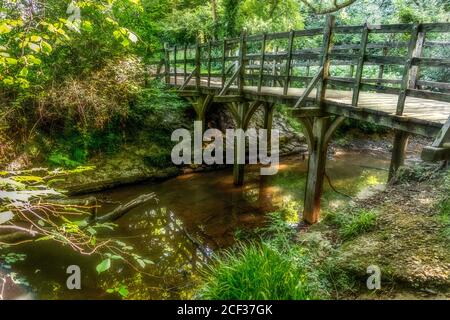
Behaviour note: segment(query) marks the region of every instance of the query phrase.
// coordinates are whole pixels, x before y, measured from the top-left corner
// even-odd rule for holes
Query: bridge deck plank
[[[427,121],[442,124],[446,122],[450,113],[450,103],[435,100],[407,97],[403,114],[405,117]],[[358,107],[373,110],[382,111],[391,114],[395,114],[398,99],[398,95],[372,92],[364,92],[362,91],[359,98]],[[257,85],[253,86],[244,86],[244,91],[261,95],[267,95],[281,97],[285,97],[300,98],[305,90],[304,88],[289,88],[286,95],[283,94],[283,87],[261,87],[261,91],[259,94]],[[352,92],[350,91],[327,89],[326,92],[325,100],[342,104],[351,105],[352,99]],[[221,88],[221,82],[211,78],[210,88]],[[201,78],[201,87],[207,87],[207,78]],[[308,97],[315,98],[316,93],[314,89]],[[236,86],[231,86],[229,90],[236,89]],[[190,85],[196,85],[193,79]],[[174,83],[173,76],[170,83]]]

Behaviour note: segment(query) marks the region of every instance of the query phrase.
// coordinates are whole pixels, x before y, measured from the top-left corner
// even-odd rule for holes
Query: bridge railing
[[[319,79],[324,88],[335,88],[352,91],[352,105],[357,106],[361,90],[394,94],[398,95],[396,115],[403,115],[406,96],[450,102],[450,23],[422,24],[367,25],[361,26],[335,26],[331,24],[329,29],[312,29],[256,35],[243,34],[238,38],[227,39],[188,46],[180,46],[166,47],[157,72],[165,77],[165,82],[178,86],[194,85],[198,87],[217,87],[222,89],[222,94],[226,94],[227,89],[234,87],[240,92],[247,86],[254,87],[259,92],[268,87],[283,88],[283,95],[288,94],[290,88],[307,88],[313,79],[317,81],[317,74],[323,69],[323,74]],[[438,74],[434,79],[430,76]]]

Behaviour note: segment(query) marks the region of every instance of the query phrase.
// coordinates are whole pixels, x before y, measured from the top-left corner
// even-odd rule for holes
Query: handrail
[[[165,47],[164,54],[165,78],[167,83],[172,82],[170,68],[174,68],[175,79],[180,75],[177,71],[177,64],[184,64],[184,81],[181,87],[184,90],[195,75],[196,87],[200,87],[201,79],[205,79],[208,87],[217,86],[217,82],[211,83],[212,76],[222,78],[220,95],[225,95],[233,82],[237,81],[237,92],[241,95],[244,84],[249,83],[257,88],[257,92],[261,92],[263,84],[283,88],[283,95],[287,95],[289,88],[305,83],[306,88],[304,94],[320,81],[319,73],[322,78],[320,93],[323,97],[327,86],[337,86],[353,90],[352,106],[358,106],[359,90],[371,90],[399,95],[397,107],[397,115],[402,115],[406,97],[411,96],[450,102],[450,83],[441,80],[419,79],[418,69],[424,67],[450,68],[450,58],[422,57],[422,48],[449,47],[450,41],[446,40],[425,41],[425,36],[433,32],[437,33],[450,32],[450,23],[428,23],[415,25],[409,24],[372,25],[354,26],[339,26],[331,25],[331,37],[335,34],[360,34],[363,40],[358,44],[335,43],[331,38],[326,49],[324,42],[320,47],[310,48],[298,47],[298,39],[324,35],[324,29],[320,28],[251,35],[242,34],[240,37],[213,41],[193,46],[183,46]],[[410,35],[410,41],[390,41],[370,43],[367,38],[372,33],[397,33]],[[387,65],[403,66],[402,79],[384,79]],[[350,66],[349,75],[329,77],[329,65],[334,66]],[[378,78],[364,79],[362,70],[369,65],[379,66]],[[308,73],[317,66],[320,71],[313,78]],[[194,64],[194,71],[187,75],[187,64]],[[306,68],[306,75],[294,72],[300,68]],[[191,52],[195,49],[195,58],[188,57],[186,52]],[[229,79],[228,75],[237,64],[238,68]],[[215,72],[217,65],[221,65],[220,75]],[[224,67],[227,62],[233,62],[228,68]],[[308,95],[299,100],[302,104]],[[406,48],[407,56],[401,56]],[[270,51],[274,46],[276,50]],[[201,71],[207,69],[207,73]]]

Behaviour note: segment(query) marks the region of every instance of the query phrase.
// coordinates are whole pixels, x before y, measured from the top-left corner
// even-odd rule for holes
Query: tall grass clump
[[[302,300],[318,298],[316,290],[308,281],[308,276],[297,259],[302,259],[300,255],[278,251],[267,243],[263,242],[259,244],[253,243],[245,245],[241,244],[235,249],[226,252],[216,259],[216,263],[208,267],[206,281],[202,287],[199,294],[202,299],[237,300],[286,300],[291,299]]]
[[[348,208],[329,214],[326,218],[332,221],[331,222],[339,228],[339,235],[345,240],[353,238],[363,233],[368,232],[374,229],[376,225],[377,215],[376,211],[363,209],[354,211]]]
[[[204,273],[204,282],[198,293],[199,297],[203,299],[235,300],[303,300],[318,299],[325,297],[317,276],[312,270],[308,269],[309,257],[301,247],[292,242],[292,236],[296,231],[280,220],[273,219],[272,223],[261,232],[263,238],[259,241],[241,242],[236,247],[216,256],[213,263],[207,267]]]

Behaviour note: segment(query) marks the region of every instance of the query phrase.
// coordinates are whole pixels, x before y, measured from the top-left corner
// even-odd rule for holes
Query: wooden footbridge
[[[283,104],[292,108],[303,124],[309,148],[307,188],[305,194],[305,206],[301,216],[309,223],[318,222],[328,143],[337,127],[347,118],[373,123],[395,129],[390,174],[390,179],[403,161],[409,135],[416,134],[435,138],[434,143],[423,151],[422,158],[433,161],[450,159],[450,23],[346,26],[335,26],[334,16],[328,16],[324,28],[257,35],[242,35],[236,38],[185,46],[166,47],[163,55],[154,69],[171,86],[192,103],[199,120],[205,121],[205,113],[216,103],[224,104],[231,112],[239,128],[246,129],[252,116],[257,108],[265,108],[264,125],[269,131],[272,125],[272,115],[276,105]],[[243,184],[244,165],[234,164],[234,184]]]

